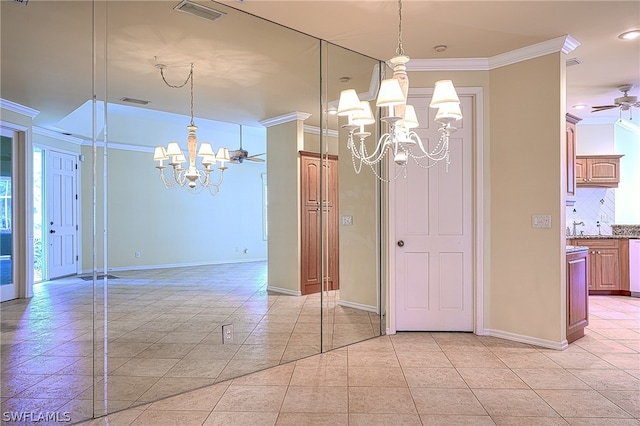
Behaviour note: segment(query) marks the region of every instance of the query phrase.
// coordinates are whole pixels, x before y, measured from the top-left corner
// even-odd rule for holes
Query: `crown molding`
[[[320,128],[316,126],[304,125],[303,128],[304,128],[304,132],[307,133],[317,135],[321,135],[321,130]],[[339,134],[338,130],[326,129],[325,130],[324,132],[326,136],[334,138],[338,138]]]
[[[0,98],[0,108],[17,113],[30,118],[33,118],[38,115],[40,111],[27,107],[17,103]]]
[[[490,68],[492,69],[532,59],[549,54],[558,52],[569,53],[579,46],[580,42],[568,35],[566,35],[543,42],[528,46],[498,55],[494,56],[489,59]]]
[[[84,145],[84,139],[76,137],[70,135],[66,135],[58,132],[37,126],[33,126],[32,129],[33,133],[39,135],[52,138],[58,140],[78,145]]]
[[[489,70],[489,58],[447,58],[445,59],[421,59],[411,60],[407,65],[407,70],[410,71],[485,71]]]
[[[294,112],[260,121],[258,122],[265,127],[271,127],[277,125],[286,123],[297,120],[301,121],[305,120],[311,116],[311,114],[302,112]]]
[[[569,35],[565,35],[553,39],[487,58],[459,58],[437,59],[418,59],[410,61],[407,65],[407,71],[486,71],[546,55],[552,53],[561,52],[565,54],[570,53],[582,43]]]

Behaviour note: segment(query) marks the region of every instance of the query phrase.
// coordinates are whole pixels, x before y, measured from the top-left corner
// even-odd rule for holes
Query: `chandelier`
[[[213,196],[218,193],[223,180],[224,172],[227,168],[224,163],[231,161],[228,149],[222,146],[215,155],[210,143],[204,142],[200,144],[199,151],[196,133],[197,127],[194,123],[193,102],[194,96],[193,85],[193,62],[187,78],[182,85],[171,85],[166,80],[164,74],[165,65],[156,65],[159,70],[163,80],[170,88],[181,88],[190,82],[190,123],[187,127],[188,131],[187,141],[188,167],[184,168],[182,164],[187,160],[178,142],[169,142],[166,149],[162,146],[156,147],[154,153],[154,161],[158,161],[158,165],[154,166],[160,171],[161,181],[167,189],[173,187],[183,187],[196,192],[200,192],[206,187]],[[164,161],[169,161],[168,165],[172,167],[171,177],[166,177]],[[201,157],[201,169],[196,166],[196,151],[198,157]],[[219,171],[217,179],[213,179],[212,174],[215,170]],[[213,167],[219,162],[217,168]]]
[[[458,96],[451,80],[439,80],[435,85],[430,107],[438,109],[434,120],[439,124],[439,141],[430,149],[426,146],[414,130],[419,124],[414,107],[406,102],[410,83],[405,69],[410,58],[404,55],[402,43],[402,1],[398,0],[399,27],[396,54],[389,62],[393,67],[393,78],[381,81],[375,107],[383,108],[382,112],[387,114],[379,119],[385,123],[388,131],[381,136],[374,149],[370,153],[364,141],[372,133],[365,131],[364,126],[376,123],[369,101],[361,101],[354,89],[343,90],[340,95],[337,116],[348,116],[348,123],[342,126],[348,133],[347,147],[350,151],[355,172],[360,174],[363,164],[369,166],[378,179],[387,182],[407,174],[406,168],[410,159],[422,168],[429,168],[444,160],[447,167],[450,163],[449,152],[449,136],[457,130],[451,123],[462,118]],[[398,167],[397,173],[389,179],[382,178],[375,166],[390,155]]]

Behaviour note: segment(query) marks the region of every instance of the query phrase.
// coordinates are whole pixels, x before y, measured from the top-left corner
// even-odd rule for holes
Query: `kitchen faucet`
[[[585,225],[584,221],[580,221],[580,222],[573,221],[573,236],[575,236],[577,235],[577,231],[576,229],[577,225],[585,226],[583,225]]]

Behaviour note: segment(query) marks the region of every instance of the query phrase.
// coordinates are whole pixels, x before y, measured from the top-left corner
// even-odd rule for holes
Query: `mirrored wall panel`
[[[2,99],[38,111],[29,126],[32,176],[35,283],[29,286],[34,297],[2,303],[2,412],[52,411],[75,422],[139,405],[324,352],[381,334],[379,187],[374,175],[355,173],[347,147],[344,117],[335,116],[340,91],[349,86],[364,94],[379,82],[380,62],[212,1],[36,2],[2,2]]]

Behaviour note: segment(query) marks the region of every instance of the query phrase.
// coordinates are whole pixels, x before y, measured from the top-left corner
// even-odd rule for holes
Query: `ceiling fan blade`
[[[603,110],[615,108],[619,107],[619,105],[603,105],[599,106],[595,106],[591,107],[595,110],[597,109],[599,110]]]
[[[248,161],[259,162],[265,162],[265,160],[260,158],[252,158],[253,156],[252,157],[248,157],[244,159]]]

